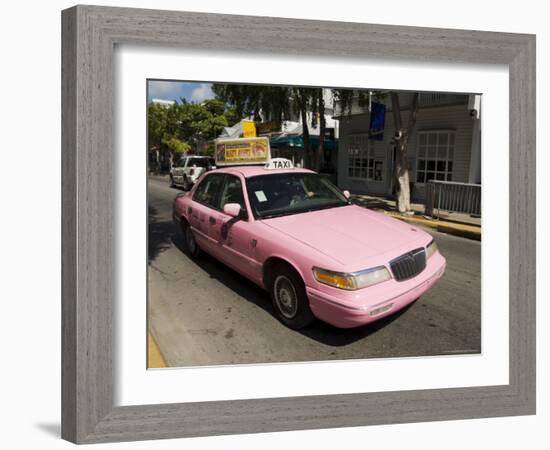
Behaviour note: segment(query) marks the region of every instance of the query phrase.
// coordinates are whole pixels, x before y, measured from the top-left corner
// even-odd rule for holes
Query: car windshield
[[[247,179],[247,189],[252,209],[255,217],[262,219],[348,205],[349,202],[340,190],[329,181],[315,173],[290,173],[285,173],[255,176]]]

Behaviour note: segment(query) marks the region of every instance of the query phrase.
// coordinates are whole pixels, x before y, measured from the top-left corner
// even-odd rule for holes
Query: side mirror
[[[346,198],[346,199],[350,199],[351,195],[349,191],[348,190],[344,190],[343,193]]]
[[[232,217],[240,217],[241,215],[241,206],[237,203],[229,203],[224,205],[223,210],[224,213]]]

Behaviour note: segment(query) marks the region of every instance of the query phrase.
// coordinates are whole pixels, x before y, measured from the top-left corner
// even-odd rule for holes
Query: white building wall
[[[411,181],[416,181],[418,131],[439,130],[455,130],[455,138],[452,177],[453,181],[468,182],[474,121],[470,115],[466,104],[425,108],[418,111],[417,124],[410,137],[408,149],[408,157],[411,169]],[[384,141],[374,141],[374,157],[384,159],[384,178],[382,182],[352,178],[348,177],[348,149],[353,135],[364,134],[368,132],[369,122],[369,115],[365,114],[348,117],[342,117],[340,121],[340,134],[338,164],[338,184],[343,189],[347,189],[355,193],[391,194],[392,178],[391,169],[393,148],[391,142],[394,132],[393,116],[391,112],[387,112],[384,136]],[[415,183],[413,195],[420,200],[424,198],[424,185]],[[403,123],[407,123],[409,111],[403,111],[402,116]]]

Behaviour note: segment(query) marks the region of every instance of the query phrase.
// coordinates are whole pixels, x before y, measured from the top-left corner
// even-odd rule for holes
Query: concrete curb
[[[416,225],[425,226],[436,230],[442,232],[474,240],[481,241],[481,227],[473,225],[431,219],[415,216],[403,216],[397,213],[394,213],[383,211],[385,214],[403,221]]]
[[[148,365],[147,363],[148,368],[163,368],[167,367],[167,363],[151,333],[148,333],[148,344],[147,348],[148,358]]]

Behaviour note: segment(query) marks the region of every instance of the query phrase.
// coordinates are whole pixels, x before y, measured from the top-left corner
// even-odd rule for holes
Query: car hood
[[[407,223],[401,221],[356,205],[345,206],[263,220],[264,224],[281,232],[331,257],[338,262],[344,265],[360,262],[379,255],[395,253],[400,254],[422,245],[426,245],[430,239],[428,234]]]

